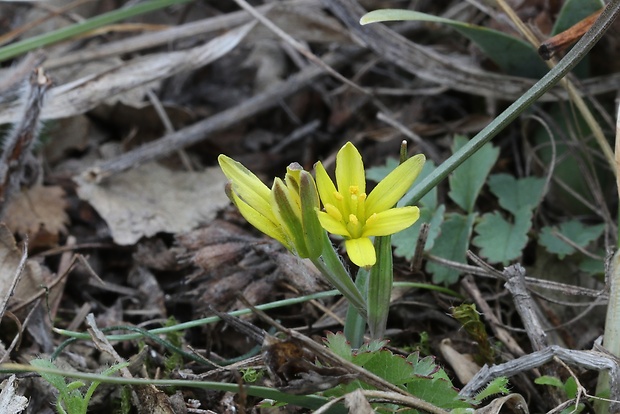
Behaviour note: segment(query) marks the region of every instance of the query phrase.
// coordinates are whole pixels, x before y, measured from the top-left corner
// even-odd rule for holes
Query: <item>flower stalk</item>
[[[383,180],[367,196],[364,165],[359,151],[349,141],[338,151],[336,163],[336,183],[333,182],[320,162],[316,164],[316,180],[297,163],[290,164],[284,179],[276,178],[271,189],[243,165],[224,155],[218,157],[222,170],[230,181],[226,193],[247,221],[262,232],[278,241],[296,256],[309,259],[330,283],[346,297],[351,305],[347,316],[349,337],[355,344],[362,341],[364,324],[367,319],[373,338],[381,338],[385,332],[393,279],[392,251],[390,235],[411,226],[419,217],[419,207],[411,206],[395,208],[396,204],[408,190],[421,170],[425,159],[421,154],[405,160],[406,146],[401,149],[402,163]],[[361,279],[355,284],[326,232],[344,236],[346,250],[352,262],[360,267]]]

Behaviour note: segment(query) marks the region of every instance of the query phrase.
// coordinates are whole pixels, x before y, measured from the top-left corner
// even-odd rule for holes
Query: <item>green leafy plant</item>
[[[335,353],[342,357],[418,397],[440,408],[457,412],[468,412],[475,406],[481,403],[483,399],[496,394],[508,394],[506,377],[497,378],[493,381],[472,400],[465,400],[458,395],[458,391],[453,385],[446,372],[437,364],[432,356],[421,357],[417,351],[406,357],[394,354],[389,350],[385,348],[386,341],[373,341],[366,343],[357,350],[353,349],[342,334],[328,333],[324,341],[327,347]],[[327,392],[326,395],[335,397],[344,395],[360,388],[369,390],[374,388],[368,384],[357,380],[347,384],[342,384]],[[376,404],[374,408],[381,413],[396,412],[414,413],[417,411],[404,409],[393,404]]]
[[[578,384],[574,377],[569,377],[564,383],[559,378],[551,376],[542,376],[535,379],[535,383],[539,385],[546,385],[556,387],[563,390],[569,399],[576,399],[579,397],[578,390]],[[560,414],[566,414],[573,413],[577,414],[582,412],[585,408],[585,404],[576,401],[575,405],[562,410]]]
[[[87,385],[81,381],[75,381],[68,383],[63,375],[41,371],[40,375],[59,391],[56,406],[57,412],[61,414],[86,414],[88,409],[88,405],[96,389],[100,385],[101,381],[92,381],[84,394],[80,389]],[[55,369],[56,365],[49,360],[43,359],[35,359],[30,362],[34,367]],[[111,367],[102,372],[102,375],[109,376],[130,364],[126,363],[124,364],[118,364]]]
[[[430,227],[424,251],[434,256],[456,262],[465,263],[467,250],[471,244],[479,248],[479,254],[490,263],[507,265],[520,257],[530,239],[533,223],[533,214],[543,199],[546,187],[544,179],[530,176],[518,179],[506,174],[489,174],[498,156],[498,150],[490,144],[486,144],[473,156],[454,171],[449,180],[449,198],[460,208],[446,213],[446,205],[438,203],[436,188],[430,191],[418,201],[421,220],[417,223],[392,237],[395,255],[411,260],[415,251],[421,224],[428,223]],[[560,259],[577,252],[579,248],[584,249],[601,236],[605,228],[604,224],[586,225],[577,220],[572,220],[556,226],[543,226],[538,233],[538,244]],[[450,284],[458,280],[459,272],[436,263],[428,263],[426,270],[433,274],[433,282]],[[475,210],[476,201],[485,183],[493,196],[497,199],[498,209],[479,215]],[[388,160],[384,166],[372,168],[367,172],[370,179],[379,180],[396,165],[396,160]],[[586,256],[582,258],[580,267],[587,273],[594,274],[602,271],[602,263]],[[468,141],[465,137],[457,136],[453,148],[455,154]],[[424,180],[436,167],[428,161],[419,177]],[[404,206],[414,200],[410,196],[416,188],[404,196],[401,202]]]

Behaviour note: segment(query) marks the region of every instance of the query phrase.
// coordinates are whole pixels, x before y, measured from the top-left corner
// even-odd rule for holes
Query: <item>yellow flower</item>
[[[348,142],[339,150],[336,161],[336,178],[337,188],[320,162],[316,164],[316,182],[324,210],[318,212],[319,220],[324,229],[331,233],[344,236],[346,249],[352,262],[361,267],[370,267],[376,263],[376,253],[372,242],[369,237],[391,235],[412,225],[419,217],[419,208],[414,206],[393,208],[408,190],[420,172],[425,161],[424,155],[420,154],[410,158],[400,165],[379,183],[367,197],[366,192],[365,172],[361,155],[352,143]]]
[[[275,178],[271,191],[258,177],[240,163],[222,154],[217,158],[222,170],[230,182],[227,188],[227,193],[232,202],[236,205],[243,217],[258,230],[282,243],[287,249],[303,258],[312,257],[319,257],[322,247],[316,234],[317,229],[324,233],[317,220],[315,211],[318,207],[318,196],[314,181],[311,175],[295,162],[289,166],[284,180]]]

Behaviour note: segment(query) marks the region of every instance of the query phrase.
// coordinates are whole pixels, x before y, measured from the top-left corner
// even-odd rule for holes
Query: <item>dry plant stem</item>
[[[90,169],[85,172],[86,177],[98,181],[111,175],[166,156],[175,151],[205,140],[214,133],[236,124],[249,117],[279,104],[281,100],[307,86],[319,76],[325,75],[325,71],[318,67],[309,67],[279,83],[232,108],[223,111],[211,117],[152,142],[144,145],[103,163],[97,167]],[[331,66],[338,66],[346,63],[363,52],[359,50],[352,53],[347,53],[337,56],[328,56],[323,60]]]
[[[27,55],[13,67],[0,71],[0,94],[1,96],[0,103],[13,97],[11,95],[16,93],[21,83],[32,73],[33,69],[41,65],[45,59],[45,55],[41,52],[37,52],[35,53],[30,53]]]
[[[518,264],[506,268],[503,272],[507,280],[505,286],[513,297],[516,309],[521,318],[533,349],[537,351],[544,349],[548,346],[547,336],[538,316],[540,314],[540,310],[527,291],[525,280],[525,269]]]
[[[92,313],[86,316],[86,323],[88,327],[88,331],[94,344],[100,351],[108,354],[113,357],[114,360],[117,364],[126,362],[116,351],[102,332],[98,328],[93,314]],[[126,378],[133,378],[127,367],[124,367],[119,370],[122,376]]]
[[[540,351],[546,348],[548,345],[547,335],[538,316],[541,313],[537,305],[527,291],[525,280],[525,269],[518,264],[507,267],[503,272],[507,280],[505,286],[510,292],[513,297],[516,309],[520,316],[527,334],[530,340],[532,347],[535,351]],[[563,400],[560,390],[556,387],[546,386],[549,395],[553,400],[554,405],[559,405]],[[554,377],[558,377],[557,367],[553,366],[546,366],[541,368],[542,374]]]
[[[357,390],[353,392],[361,392],[365,398],[371,399],[371,402],[379,402],[396,404],[418,409],[422,409],[426,412],[441,414],[439,413],[448,414],[449,412],[436,407],[432,412],[426,408],[419,405],[420,400],[416,398],[412,399],[402,395],[389,392],[373,390]],[[323,414],[328,412],[331,407],[340,402],[346,399],[346,395],[332,400],[319,409],[313,412],[316,414]]]
[[[168,44],[183,39],[239,26],[249,21],[251,17],[246,11],[239,11],[197,21],[159,31],[142,34],[118,41],[107,43],[88,50],[81,50],[62,56],[49,59],[45,66],[48,70],[54,68],[77,64],[85,62],[107,58]],[[274,8],[274,3],[257,7],[260,12],[265,13]],[[290,2],[283,2],[284,6]]]
[[[570,98],[575,104],[587,123],[591,130],[604,155],[610,166],[611,170],[615,173],[615,165],[613,152],[603,133],[602,129],[587,106],[583,98],[579,93],[573,82],[570,79],[566,78],[560,81],[561,85],[567,90]],[[496,0],[502,9],[511,19],[534,47],[538,47],[539,41],[525,24],[521,20],[507,3],[503,0]],[[551,70],[557,63],[554,59],[546,62]]]
[[[252,307],[244,298],[240,298],[243,303],[254,311],[261,319],[283,332],[290,337],[299,340],[302,344],[315,353],[323,357],[331,363],[344,368],[351,372],[359,375],[359,379],[381,390],[387,390],[398,395],[406,397],[410,403],[416,403],[416,407],[432,414],[446,414],[447,412],[438,408],[431,404],[412,395],[404,390],[359,366],[358,366],[334,353],[326,347],[317,343],[311,339],[302,334],[283,326],[271,318],[262,311]]]
[[[32,156],[31,152],[39,131],[39,119],[45,94],[51,84],[50,80],[41,68],[37,68],[32,73],[24,91],[24,107],[21,119],[11,132],[5,138],[3,144],[3,152],[0,158],[0,218],[3,214],[11,195],[19,189],[24,173],[23,169],[28,158]]]
[[[536,351],[522,357],[507,362],[502,364],[491,366],[485,365],[465,387],[461,390],[460,395],[470,397],[474,395],[475,391],[480,389],[494,379],[503,376],[511,377],[511,376],[540,367],[554,359],[556,357],[570,365],[586,369],[601,371],[608,370],[612,379],[611,388],[611,399],[620,400],[620,368],[617,359],[602,352],[592,351],[570,350],[554,345],[540,351]]]
[[[369,92],[355,83],[351,81],[339,73],[300,43],[274,24],[267,18],[261,14],[245,0],[234,0],[238,5],[249,13],[262,24],[290,45],[296,50],[308,59],[342,82],[365,94],[369,94]]]

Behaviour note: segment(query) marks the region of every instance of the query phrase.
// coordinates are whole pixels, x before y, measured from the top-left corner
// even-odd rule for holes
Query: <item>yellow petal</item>
[[[234,192],[247,203],[263,215],[269,218],[273,221],[273,216],[270,204],[270,189],[257,177],[249,170],[240,163],[222,154],[218,156],[218,161],[221,168],[226,177],[232,182]]]
[[[343,222],[335,219],[335,218],[325,212],[317,211],[317,214],[322,227],[330,233],[350,237],[350,235]]]
[[[409,189],[421,171],[425,161],[425,155],[419,154],[410,158],[391,172],[388,176],[381,180],[368,196],[366,202],[366,212],[367,218],[373,214],[392,208],[404,195]]]
[[[351,142],[347,142],[338,152],[336,162],[336,180],[338,187],[338,191],[346,197],[349,193],[350,187],[357,187],[358,194],[365,193],[365,174],[362,157],[356,147]]]
[[[377,236],[384,236],[394,234],[407,228],[417,221],[420,215],[419,208],[415,206],[406,206],[408,207],[394,208],[375,214],[367,219],[366,224],[363,230],[362,237]]]
[[[345,240],[345,246],[349,257],[353,263],[360,267],[370,267],[376,263],[376,256],[373,244],[369,238],[363,237],[361,238]]]
[[[316,178],[316,183],[319,194],[323,205],[330,204],[336,206],[340,205],[337,200],[335,196],[337,192],[336,188],[333,182],[327,173],[321,162],[320,161],[315,164]]]
[[[283,230],[278,224],[261,214],[236,195],[235,191],[231,192],[234,203],[237,207],[244,218],[253,226],[268,236],[274,238],[282,244],[289,250],[294,251],[291,242],[285,234]]]

